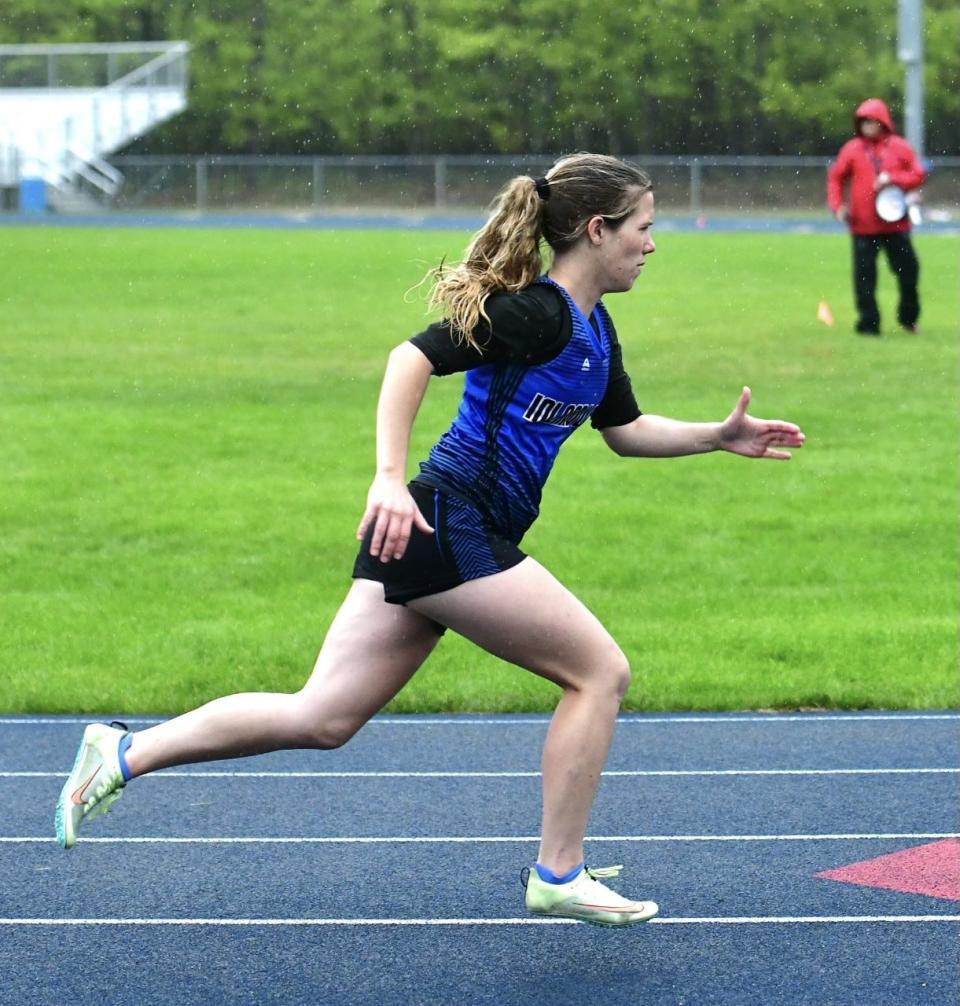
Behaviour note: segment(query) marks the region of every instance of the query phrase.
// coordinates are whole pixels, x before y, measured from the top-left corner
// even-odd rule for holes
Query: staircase
[[[120,190],[124,178],[104,158],[187,108],[187,70],[189,43],[179,42],[103,43],[52,45],[0,45],[0,189],[13,189],[25,179],[42,178],[47,184],[50,208],[63,212],[103,208]]]

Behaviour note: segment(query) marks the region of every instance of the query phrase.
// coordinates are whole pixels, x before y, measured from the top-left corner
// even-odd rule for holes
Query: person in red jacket
[[[856,136],[844,145],[828,172],[827,197],[829,205],[837,219],[848,224],[853,240],[853,274],[857,317],[856,332],[866,335],[880,335],[880,315],[876,300],[877,256],[882,247],[899,286],[898,322],[905,330],[916,333],[920,310],[918,291],[919,263],[910,237],[911,223],[904,201],[902,218],[893,220],[883,219],[877,209],[877,194],[892,185],[901,191],[892,193],[896,205],[899,195],[924,185],[926,173],[911,145],[896,133],[886,104],[879,98],[865,100],[856,110],[854,122]]]

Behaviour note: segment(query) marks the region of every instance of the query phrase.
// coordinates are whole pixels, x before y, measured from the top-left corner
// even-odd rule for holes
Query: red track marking
[[[960,840],[952,838],[923,845],[819,873],[817,877],[848,883],[918,894],[945,899],[960,901]]]

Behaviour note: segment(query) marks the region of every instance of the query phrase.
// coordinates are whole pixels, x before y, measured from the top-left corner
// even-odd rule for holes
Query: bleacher
[[[53,209],[72,209],[101,206],[110,202],[123,185],[123,176],[105,158],[187,108],[188,42],[175,42],[0,45],[0,189],[4,194],[3,205],[22,203],[26,193],[40,193],[40,202]]]

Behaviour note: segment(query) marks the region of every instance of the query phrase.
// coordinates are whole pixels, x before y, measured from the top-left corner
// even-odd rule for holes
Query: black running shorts
[[[484,513],[470,503],[415,481],[407,486],[423,516],[435,530],[431,535],[412,526],[410,540],[403,557],[385,563],[368,553],[374,524],[367,530],[354,566],[353,577],[373,580],[383,583],[386,602],[404,605],[414,599],[448,590],[467,581],[491,575],[515,566],[527,556],[514,544],[492,528]]]

